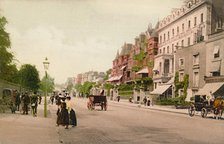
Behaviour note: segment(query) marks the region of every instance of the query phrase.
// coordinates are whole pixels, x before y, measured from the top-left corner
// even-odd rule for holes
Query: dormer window
[[[187,5],[188,8],[191,8],[192,4],[192,2],[189,2]]]

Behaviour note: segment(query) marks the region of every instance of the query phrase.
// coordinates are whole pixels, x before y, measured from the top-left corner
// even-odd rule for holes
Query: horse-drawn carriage
[[[217,119],[221,118],[224,108],[224,98],[219,96],[214,99],[207,100],[205,96],[196,95],[194,98],[194,100],[191,105],[188,109],[188,112],[190,116],[194,116],[195,114],[195,112],[201,112],[201,116],[204,118],[208,116],[206,115],[213,113],[216,119],[217,117]]]
[[[88,97],[87,108],[90,110],[94,110],[95,108],[95,106],[101,106],[101,110],[105,110],[106,112],[107,108],[107,100],[106,96],[98,95],[91,95],[89,96]]]

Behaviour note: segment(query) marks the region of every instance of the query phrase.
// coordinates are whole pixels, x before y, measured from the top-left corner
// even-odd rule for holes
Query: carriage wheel
[[[208,112],[206,108],[202,108],[201,112],[201,116],[204,118],[206,117]]]
[[[189,116],[193,117],[195,114],[195,107],[194,106],[190,106],[188,109]]]

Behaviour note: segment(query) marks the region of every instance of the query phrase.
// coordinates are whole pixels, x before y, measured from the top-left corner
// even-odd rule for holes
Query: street
[[[170,143],[183,144],[218,143],[222,144],[224,139],[223,135],[224,129],[223,131],[224,121],[222,120],[215,120],[211,118],[204,119],[200,117],[189,117],[188,115],[184,115],[172,113],[157,111],[124,105],[116,102],[108,102],[108,111],[101,111],[100,107],[96,107],[96,110],[92,111],[87,110],[86,105],[87,99],[75,99],[75,107],[78,119],[78,127],[66,130],[62,127],[58,128],[60,142],[66,143],[89,144],[107,144],[111,143],[128,144],[145,144],[149,143],[151,144]]]
[[[72,100],[77,114],[78,126],[73,128],[70,126],[68,130],[61,126],[57,127],[55,123],[57,106],[49,104],[48,107],[49,110],[47,119],[43,117],[43,104],[39,105],[38,110],[38,117],[33,117],[30,115],[12,114],[8,113],[0,115],[0,144],[37,144],[41,143],[48,144],[55,144],[59,143],[70,144],[115,144],[113,143],[122,144],[159,144],[163,143],[182,144],[212,144],[210,143],[222,144],[224,139],[223,134],[224,120],[216,120],[209,117],[205,119],[200,117],[201,116],[190,117],[186,114],[183,114],[154,110],[136,106],[138,105],[127,103],[126,106],[123,102],[108,101],[108,111],[101,111],[99,107],[92,111],[88,110],[86,106],[87,99],[77,98],[73,98]]]

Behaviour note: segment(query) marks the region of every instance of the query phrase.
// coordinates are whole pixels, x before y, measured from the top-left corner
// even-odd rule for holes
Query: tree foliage
[[[51,93],[54,91],[54,85],[55,87],[54,80],[54,79],[48,75],[45,75],[42,79],[40,83],[40,90],[44,92]]]
[[[5,17],[0,17],[0,78],[11,82],[18,82],[16,78],[18,73],[17,73],[18,71],[15,64],[12,63],[13,61],[14,56],[13,56],[12,52],[8,52],[11,46],[11,44],[9,35],[10,34],[5,31],[5,26],[7,23],[7,21]]]
[[[89,83],[88,81],[83,84],[84,85],[79,84],[75,85],[75,89],[80,93],[82,93],[86,95],[89,95],[90,93],[91,88],[93,87],[94,83],[90,82]]]
[[[21,68],[19,72],[20,78],[20,82],[22,86],[31,90],[35,91],[39,89],[39,85],[40,81],[39,74],[35,66],[29,64],[25,64],[21,66]]]

